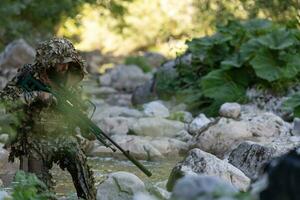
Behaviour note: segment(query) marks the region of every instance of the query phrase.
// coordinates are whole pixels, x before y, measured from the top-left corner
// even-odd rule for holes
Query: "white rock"
[[[241,113],[241,108],[240,104],[236,103],[224,103],[221,107],[219,111],[220,116],[224,117],[233,118],[235,119],[239,117]]]
[[[221,190],[222,199],[227,197],[232,197],[237,194],[238,191],[229,183],[215,176],[199,175],[188,175],[177,181],[172,193],[172,199],[189,200],[194,199],[217,200],[215,199],[221,200],[215,196],[217,192],[218,194]]]
[[[98,123],[97,123],[101,129],[105,133],[109,135],[125,135],[129,132],[129,128],[134,124],[136,120],[134,118],[116,117],[109,117],[101,119]]]
[[[9,139],[9,135],[7,134],[0,134],[0,143],[6,143]]]
[[[197,147],[205,151],[216,155],[221,158],[232,148],[234,144],[238,143],[239,141],[246,140],[252,137],[252,133],[250,131],[248,122],[242,121],[236,121],[231,119],[225,118],[221,118],[218,123],[210,127],[206,130],[200,134],[198,134],[190,141],[191,145],[191,148]]]
[[[144,74],[142,70],[137,66],[133,65],[118,65],[112,69],[106,74],[100,77],[100,84],[103,86],[111,86],[116,89],[119,90],[123,90],[128,92],[132,92],[135,88],[141,85],[150,80],[152,76],[147,74]]]
[[[93,117],[93,121],[98,122],[102,119],[104,118],[111,117],[129,117],[138,118],[144,116],[143,113],[135,109],[127,108],[129,107],[113,106],[103,107],[99,106],[99,108],[97,105],[97,108],[95,112]]]
[[[133,124],[132,130],[134,134],[142,136],[163,137],[174,137],[178,134],[177,133],[185,129],[185,124],[181,122],[177,121],[169,120],[162,118],[140,118],[135,122],[137,123]]]
[[[216,176],[230,183],[238,189],[245,191],[248,187],[250,183],[250,178],[246,177],[244,173],[230,164],[224,161],[219,159],[213,155],[205,152],[199,149],[192,149],[188,154],[183,161],[179,162],[173,169],[169,178],[167,185],[167,189],[170,191],[172,190],[176,181],[181,177],[194,174],[205,175]]]
[[[143,105],[144,110],[144,114],[149,117],[160,117],[164,118],[169,117],[170,113],[168,109],[162,103],[158,101],[154,101]]]
[[[97,200],[132,200],[134,195],[146,191],[144,183],[136,176],[133,174],[126,172],[115,172],[117,173],[112,173],[108,175],[107,179],[102,182],[98,187],[97,192]]]
[[[195,118],[189,125],[189,133],[192,133],[190,134],[194,135],[198,133],[201,133],[211,121],[212,120],[210,120],[203,114],[201,114]]]
[[[0,191],[0,200],[9,200],[13,198],[5,191]]]
[[[35,56],[35,50],[22,39],[20,39],[14,41],[7,46],[6,47],[4,51],[0,55],[0,67],[1,69],[6,68],[18,68],[25,64],[29,64],[33,63]]]
[[[222,158],[240,143],[247,140],[252,141],[264,141],[271,140],[280,136],[288,136],[291,130],[291,126],[285,122],[279,117],[271,113],[261,113],[263,114],[242,116],[241,117],[240,121],[229,118],[220,118],[218,122],[212,125],[206,130],[194,136],[190,143],[192,149],[196,147]]]
[[[164,158],[172,156],[179,156],[180,152],[187,150],[187,144],[178,140],[169,138],[158,138],[144,137],[128,135],[129,136],[119,135],[115,135],[111,138],[120,145],[124,150],[128,150],[135,158],[145,160],[161,160]],[[108,157],[124,158],[123,154],[119,151],[115,152],[107,148],[96,142],[93,150],[89,154],[89,156],[103,156]]]
[[[139,194],[135,194],[133,198],[133,200],[159,200],[153,196],[152,196],[147,193],[137,193]]]

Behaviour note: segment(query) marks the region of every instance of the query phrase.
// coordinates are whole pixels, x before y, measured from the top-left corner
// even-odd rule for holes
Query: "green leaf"
[[[245,98],[245,88],[235,83],[233,79],[235,77],[232,77],[228,74],[226,70],[220,69],[219,70],[215,70],[211,72],[204,77],[202,79],[200,84],[201,84],[202,91],[204,96],[214,99],[222,100],[223,102],[230,101],[240,101]]]
[[[294,78],[300,71],[300,53],[292,55],[288,54],[286,56],[286,67],[283,68],[282,71],[284,77],[290,79],[290,78]]]
[[[285,110],[292,110],[299,106],[300,106],[300,93],[297,93],[295,94],[290,97],[285,101],[282,104],[282,108]]]
[[[283,29],[279,29],[259,38],[258,39],[259,43],[271,49],[276,50],[281,50],[289,47],[296,43],[296,40],[294,36],[290,31]]]
[[[279,64],[277,61],[277,59],[270,51],[266,49],[263,49],[259,51],[258,52],[254,58],[252,59],[250,63],[255,71],[256,75],[261,78],[267,80],[271,82],[277,80],[281,78],[282,76]]]

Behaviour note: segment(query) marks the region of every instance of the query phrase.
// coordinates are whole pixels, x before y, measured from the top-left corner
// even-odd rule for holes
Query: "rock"
[[[206,130],[200,133],[196,134],[190,142],[191,148],[195,148],[196,147],[222,158],[240,143],[247,140],[252,141],[264,141],[271,140],[279,136],[285,136],[290,135],[291,127],[288,123],[284,122],[281,118],[271,113],[261,113],[263,114],[254,115],[248,114],[250,115],[241,116],[241,120],[236,120],[228,118],[221,118],[214,123],[209,126]]]
[[[129,128],[135,123],[135,119],[134,118],[116,117],[109,117],[101,119],[98,123],[97,123],[101,129],[103,131],[108,135],[125,135],[129,132]]]
[[[145,52],[143,55],[143,56],[146,60],[150,67],[151,66],[153,68],[158,67],[164,62],[166,61],[166,58],[161,54],[154,52]]]
[[[149,190],[149,192],[159,199],[160,200],[166,200],[170,199],[171,195],[171,193],[166,190],[167,179],[166,181],[155,183]]]
[[[252,137],[252,134],[249,129],[249,124],[244,121],[236,121],[231,119],[225,118],[221,118],[217,123],[201,133],[194,136],[190,143],[191,149],[196,147],[213,154],[219,156],[217,157],[223,158],[226,153],[230,151],[233,146],[241,141],[246,140]]]
[[[98,187],[97,192],[97,200],[132,200],[134,195],[141,192],[145,192],[146,191],[144,183],[136,176],[133,174],[126,172],[115,172],[117,173],[112,173],[108,175],[107,179],[102,182]]]
[[[275,149],[268,147],[262,145],[257,143],[247,141],[242,143],[237,147],[237,148],[233,150],[229,156],[229,160],[228,158],[229,163],[241,170],[241,171],[245,173],[245,175],[252,179],[256,179],[259,174],[261,169],[263,165],[270,161],[273,155],[274,155]]]
[[[112,83],[111,77],[110,74],[105,74],[99,77],[99,79],[100,85],[103,86],[110,87]]]
[[[35,50],[22,39],[18,39],[9,44],[5,49],[0,55],[0,67],[1,69],[6,68],[18,68],[25,64],[28,64],[33,63],[36,54]]]
[[[159,200],[153,196],[150,195],[146,193],[137,193],[139,194],[135,194],[133,198],[133,200]]]
[[[300,136],[294,136],[292,137],[281,137],[274,139],[271,141],[264,141],[259,143],[247,141],[242,143],[235,149],[231,152],[228,159],[231,164],[238,168],[242,171],[249,177],[255,181],[261,173],[263,168],[269,161],[275,157],[281,156],[287,153],[291,150],[295,148],[300,146]]]
[[[225,117],[236,119],[240,116],[241,112],[241,108],[240,104],[236,103],[224,103],[221,107],[219,111],[220,116]]]
[[[149,117],[160,117],[164,118],[169,117],[170,114],[168,108],[165,107],[161,102],[157,101],[154,101],[143,105],[144,110],[144,114]]]
[[[133,92],[131,100],[132,104],[135,105],[143,104],[147,102],[149,102],[154,99],[156,95],[154,91],[153,92],[154,84],[154,80],[152,79],[142,85],[137,87],[136,88]]]
[[[296,135],[300,136],[300,118],[294,118],[293,127],[293,131],[291,132],[295,135]]]
[[[116,106],[131,107],[132,105],[131,101],[132,95],[130,94],[120,94],[116,93],[118,94],[112,94],[107,97],[105,101],[110,105]]]
[[[193,135],[197,135],[195,134],[200,133],[207,127],[207,125],[212,121],[208,119],[204,114],[201,114],[195,118],[189,125],[189,133]]]
[[[143,160],[160,160],[166,157],[174,156],[178,156],[181,151],[186,151],[187,147],[187,144],[178,140],[174,139],[166,138],[157,138],[145,137],[133,136],[115,135],[111,138],[120,145],[124,150],[128,150],[135,158]],[[94,149],[87,155],[92,156],[98,156],[109,157],[124,158],[123,154],[120,151],[114,152],[110,149],[107,148],[96,142]]]
[[[191,123],[193,121],[193,117],[191,113],[186,111],[179,111],[171,113],[171,115],[167,118],[169,119],[177,121],[180,121],[186,123]]]
[[[274,137],[281,136],[290,135],[291,128],[290,124],[289,124],[285,122],[278,116],[274,114],[269,112],[266,112],[261,114],[253,116],[242,116],[244,121],[248,121],[249,123],[249,129],[253,136],[258,137]]]
[[[3,187],[3,182],[0,178],[0,188]]]
[[[82,56],[87,63],[87,71],[92,74],[99,74],[100,69],[99,71],[101,65],[105,62],[105,58],[104,57],[99,50],[93,50],[95,51],[85,52],[80,52]]]
[[[266,169],[266,173],[261,177],[268,179],[264,182],[266,183],[265,187],[261,187],[261,191],[259,194],[259,200],[266,200],[273,199],[271,200],[294,199],[299,199],[300,195],[299,187],[300,183],[300,148],[290,151],[289,153],[271,161],[271,162]]]
[[[132,92],[137,87],[143,84],[151,79],[151,75],[145,74],[143,72],[138,66],[132,65],[118,65],[112,69],[106,74],[100,77],[100,84],[103,86],[111,86],[116,89],[118,90],[122,90],[128,92]]]
[[[186,142],[190,141],[192,139],[192,135],[191,135],[185,130],[183,130],[179,132],[175,135],[174,139],[175,138],[181,141]]]
[[[185,127],[184,123],[177,121],[168,120],[163,118],[139,118],[133,126],[132,128],[132,132],[137,135],[143,136],[162,137],[175,137],[177,133],[185,129]]]
[[[126,117],[139,118],[144,116],[143,113],[135,109],[128,108],[128,107],[115,106],[101,107],[102,106],[98,107],[97,108],[94,114],[93,119],[95,122],[99,122],[101,119],[109,117]]]
[[[3,145],[0,144],[0,179],[2,179],[4,186],[8,186],[11,182],[12,181],[15,174],[19,168],[19,163],[17,159],[14,163],[8,162],[8,159],[9,153],[7,150],[3,149]]]
[[[114,88],[108,87],[100,87],[94,86],[92,87],[88,86],[90,87],[85,87],[84,89],[85,93],[86,93],[93,96],[100,98],[104,98],[108,96],[109,95],[117,93],[117,92]]]
[[[0,191],[0,200],[9,200],[13,198],[5,191]]]
[[[212,200],[219,199],[220,195],[224,198],[227,197],[232,197],[237,194],[238,191],[229,183],[219,178],[214,176],[198,175],[188,175],[178,180],[173,190],[171,199],[174,200],[194,200],[199,199]],[[218,195],[215,194],[220,194]]]
[[[168,191],[172,191],[175,184],[178,179],[184,176],[189,175],[197,174],[206,175],[216,176],[230,183],[238,189],[245,191],[250,183],[250,179],[244,175],[244,173],[230,164],[224,161],[219,159],[213,155],[205,152],[199,149],[192,149],[188,154],[183,161],[179,162],[173,169],[170,175],[168,180],[167,187]]]

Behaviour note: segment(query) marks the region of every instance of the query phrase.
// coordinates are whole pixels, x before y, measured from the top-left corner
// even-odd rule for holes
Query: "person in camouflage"
[[[76,137],[76,133],[77,127],[66,120],[62,114],[57,112],[54,108],[56,103],[55,98],[48,93],[38,91],[30,92],[25,92],[16,84],[19,77],[24,73],[29,72],[44,83],[48,85],[53,89],[62,85],[74,94],[78,91],[78,83],[83,79],[85,72],[85,65],[70,41],[60,38],[54,38],[50,40],[42,43],[38,47],[34,64],[28,64],[19,69],[18,73],[6,86],[0,93],[0,98],[7,106],[8,112],[17,112],[22,113],[22,118],[19,126],[17,126],[17,133],[15,139],[8,145],[10,148],[10,160],[13,161],[16,157],[20,158],[20,169],[36,174],[51,190],[54,186],[50,172],[49,172],[55,162],[63,169],[67,169],[71,175],[77,192],[77,196],[84,199],[92,200],[96,199],[96,192],[92,173],[88,166],[86,157]],[[18,100],[21,104],[16,103]],[[84,131],[81,131],[84,135]]]

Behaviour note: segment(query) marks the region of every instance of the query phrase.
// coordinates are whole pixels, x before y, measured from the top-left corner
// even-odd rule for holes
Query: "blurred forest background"
[[[181,1],[175,0],[64,0],[57,1],[23,0],[1,0],[0,5],[0,49],[3,49],[8,43],[17,38],[24,38],[33,46],[39,41],[54,35],[66,37],[70,39],[75,43],[77,48],[84,51],[99,50],[103,53],[110,53],[114,55],[128,55],[139,51],[149,50],[162,53],[168,57],[174,57],[179,53],[185,50],[185,40],[193,38],[212,34],[217,24],[224,23],[229,20],[236,19],[267,18],[279,23],[283,23],[290,27],[300,27],[299,9],[300,5],[300,0],[271,0],[267,1],[261,0],[188,0]]]

